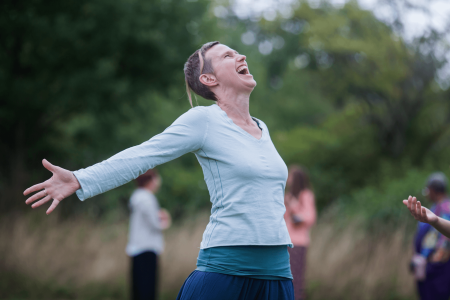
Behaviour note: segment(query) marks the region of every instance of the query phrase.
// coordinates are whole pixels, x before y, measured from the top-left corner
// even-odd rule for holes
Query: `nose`
[[[246,56],[241,54],[238,56],[237,62],[238,60],[238,62],[245,61],[246,60]]]

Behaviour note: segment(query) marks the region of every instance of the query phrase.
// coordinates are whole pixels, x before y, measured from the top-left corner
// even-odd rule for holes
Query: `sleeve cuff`
[[[78,198],[82,201],[87,200],[85,199],[89,198],[89,197],[85,191],[86,191],[85,187],[83,185],[81,178],[83,176],[80,176],[79,171],[75,171],[73,172],[72,172],[77,179],[81,187],[81,188],[76,191],[76,194]]]

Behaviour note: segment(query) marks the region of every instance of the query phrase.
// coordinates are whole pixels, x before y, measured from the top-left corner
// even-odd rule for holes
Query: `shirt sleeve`
[[[207,135],[209,120],[208,112],[206,107],[196,107],[191,109],[180,117],[162,133],[139,145],[127,149],[115,155],[104,161],[84,169],[73,172],[82,187],[76,191],[78,198],[82,201],[115,188],[128,182],[136,178],[150,169],[179,157],[184,154],[190,152],[195,152],[201,148]]]

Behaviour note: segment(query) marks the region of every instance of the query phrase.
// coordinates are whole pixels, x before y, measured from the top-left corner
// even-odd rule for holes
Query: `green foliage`
[[[337,200],[337,204],[339,213],[350,219],[358,218],[364,220],[369,224],[373,226],[381,226],[387,223],[390,225],[400,225],[403,223],[411,223],[413,220],[406,209],[402,209],[403,205],[401,201],[410,195],[414,195],[427,206],[431,205],[422,195],[422,189],[425,185],[426,179],[435,169],[416,170],[408,168],[405,176],[398,179],[393,179],[389,167],[385,169],[386,176],[382,177],[381,182],[378,186],[368,186],[353,192],[348,196],[344,196]]]
[[[337,200],[341,204],[350,207],[355,206],[355,210],[359,212],[367,218],[378,214],[377,209],[381,209],[379,214],[384,214],[381,205],[388,211],[402,213],[400,200],[410,195],[419,195],[427,176],[432,172],[437,170],[446,171],[450,163],[450,156],[441,146],[447,142],[448,134],[443,141],[426,146],[431,149],[426,157],[422,158],[423,163],[418,164],[415,156],[417,149],[413,149],[403,155],[401,160],[384,155],[382,147],[378,142],[375,127],[363,119],[364,111],[358,104],[349,105],[343,110],[330,115],[320,126],[299,126],[288,131],[279,131],[273,138],[275,145],[287,164],[301,164],[307,167],[310,173],[317,196],[319,208],[324,208]],[[371,198],[366,202],[382,204],[374,207],[357,205],[357,199],[362,197]],[[376,195],[387,197],[391,200],[386,202],[376,200]],[[391,214],[392,219],[396,219],[396,214]],[[389,189],[389,197],[385,194]]]
[[[428,172],[446,168],[450,163],[447,150],[450,141],[448,91],[441,91],[434,80],[437,69],[443,62],[420,49],[432,49],[441,41],[439,33],[426,35],[407,45],[391,28],[351,2],[339,9],[325,4],[314,10],[303,1],[290,19],[279,18],[272,22],[243,20],[236,17],[216,18],[212,13],[215,4],[208,1],[160,0],[121,0],[117,1],[91,0],[57,2],[39,1],[3,1],[0,16],[0,79],[4,84],[0,86],[0,121],[2,125],[0,151],[0,186],[5,192],[5,199],[21,199],[20,192],[29,184],[47,178],[49,174],[39,165],[42,157],[71,170],[89,166],[126,148],[143,142],[162,131],[189,108],[185,93],[182,67],[188,56],[204,42],[218,40],[246,55],[250,70],[258,84],[251,97],[251,114],[267,122],[274,144],[286,162],[304,165],[309,169],[320,210],[336,202],[347,211],[364,211],[368,219],[378,215],[397,218],[393,211],[401,207],[392,199],[421,188]],[[200,167],[192,153],[157,168],[163,176],[162,190],[158,196],[163,207],[169,208],[176,218],[186,213],[209,205],[209,197]],[[124,215],[127,200],[135,185],[131,183],[85,202],[67,201],[59,210],[63,216],[79,213],[115,219]],[[269,40],[274,50],[268,55],[259,53],[258,44]],[[243,45],[241,38],[245,32],[254,34],[257,43]],[[20,201],[1,201],[1,208],[9,209]],[[390,200],[386,202],[376,200],[377,193]],[[199,105],[210,105],[211,101],[198,99]],[[367,207],[354,199],[366,199]]]
[[[377,129],[376,134],[384,154],[393,157],[401,157],[416,137],[410,130],[424,108],[434,101],[441,101],[440,107],[448,112],[448,107],[441,102],[447,98],[442,92],[436,92],[434,80],[437,68],[444,63],[430,53],[419,49],[433,49],[439,47],[440,35],[432,34],[423,37],[411,45],[407,45],[386,25],[378,21],[372,13],[360,9],[355,2],[349,2],[341,9],[325,6],[318,9],[311,9],[305,2],[296,11],[292,20],[279,20],[279,26],[266,22],[261,25],[263,34],[262,39],[281,38],[287,43],[272,59],[267,59],[268,69],[272,71],[272,79],[284,73],[285,68],[290,64],[308,70],[318,88],[338,109],[350,103],[357,102],[364,104],[365,118]],[[425,157],[425,152],[417,153],[416,160]],[[296,25],[300,30],[282,30]],[[446,113],[445,123],[448,124],[448,113]],[[420,150],[427,151],[425,146]]]
[[[282,156],[288,164],[301,164],[307,167],[310,173],[317,196],[319,207],[324,207],[332,202],[341,195],[347,193],[356,187],[361,187],[373,178],[367,170],[377,170],[377,162],[375,158],[379,155],[379,150],[371,127],[361,121],[362,110],[356,105],[352,105],[343,111],[330,115],[326,121],[317,127],[303,126],[297,127],[289,131],[279,132],[273,137],[276,146]]]
[[[58,125],[75,117],[98,126],[94,130],[97,138],[103,137],[113,142],[113,137],[116,133],[110,130],[115,123],[123,123],[128,112],[120,110],[126,102],[130,107],[144,94],[154,90],[163,93],[175,82],[183,83],[182,66],[186,59],[198,46],[198,41],[191,36],[186,25],[193,19],[204,14],[207,10],[206,1],[188,2],[182,0],[158,1],[123,0],[119,1],[86,0],[82,1],[3,1],[0,16],[0,34],[2,41],[0,52],[0,79],[2,83],[0,90],[0,116],[2,124],[0,152],[1,167],[0,181],[11,182],[19,190],[23,188],[29,176],[27,170],[38,168],[40,158],[46,157],[54,161],[66,158],[68,154],[58,149],[65,147],[60,143],[54,148],[55,141],[64,141],[64,133]],[[87,139],[79,138],[72,143],[85,143]],[[208,20],[204,19],[202,26],[208,27]],[[105,145],[97,151],[101,151],[109,147]],[[73,163],[80,167],[74,160],[68,159]],[[79,136],[84,134],[82,129]]]
[[[18,3],[14,1],[3,2],[0,17],[2,44],[0,51],[0,79],[2,83],[0,90],[0,117],[2,125],[0,151],[0,184],[10,186],[7,198],[16,198],[29,182],[41,180],[49,174],[33,170],[42,170],[40,160],[45,157],[56,164],[75,169],[92,164],[134,144],[142,142],[163,129],[188,108],[182,92],[183,78],[182,67],[187,57],[197,48],[202,37],[198,30],[210,31],[211,18],[206,17],[207,1],[187,2],[183,0],[159,1],[122,0],[118,1],[88,0],[82,1],[27,1]],[[175,85],[180,86],[175,95],[169,91]],[[3,202],[2,206],[10,207],[14,202]],[[201,26],[194,26],[194,19],[201,21]],[[153,120],[149,114],[144,116],[143,112],[153,111]],[[161,100],[145,103],[154,99],[156,93]],[[171,96],[172,104],[164,106]],[[133,120],[141,121],[138,126]],[[134,127],[126,127],[133,122]],[[133,133],[128,135],[126,129]]]

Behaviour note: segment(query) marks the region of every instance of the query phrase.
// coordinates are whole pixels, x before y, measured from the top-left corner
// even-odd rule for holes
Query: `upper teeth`
[[[243,70],[248,68],[245,66],[240,66],[237,70],[237,72],[241,72]]]

